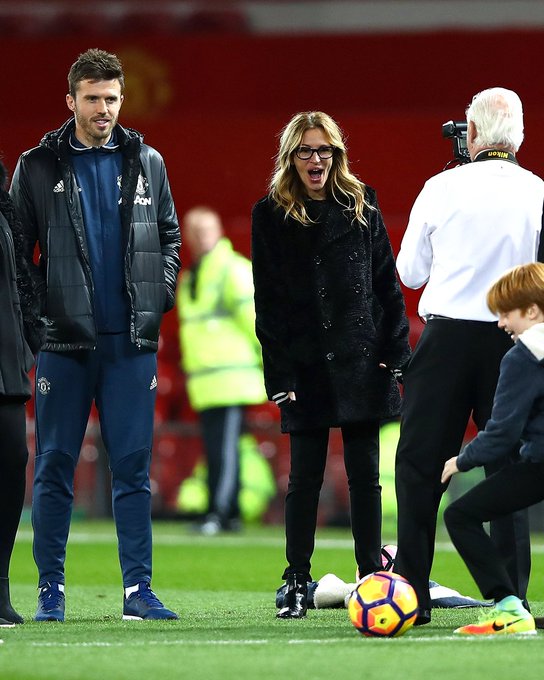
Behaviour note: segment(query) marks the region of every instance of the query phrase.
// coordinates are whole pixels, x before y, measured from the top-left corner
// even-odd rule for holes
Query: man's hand
[[[457,456],[455,456],[446,461],[441,477],[441,482],[444,484],[448,482],[451,477],[455,474],[459,472],[457,465]]]

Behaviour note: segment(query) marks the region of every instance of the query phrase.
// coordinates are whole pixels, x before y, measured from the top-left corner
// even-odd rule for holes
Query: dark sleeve
[[[39,237],[38,227],[26,165],[26,154],[22,155],[18,161],[10,189],[10,196],[6,196],[6,207],[10,214],[8,219],[13,234],[17,273],[17,285],[20,299],[25,338],[33,354],[37,353],[45,342],[46,334],[46,329],[44,320],[46,304],[46,278],[42,268],[34,264],[33,256]]]
[[[0,208],[7,221],[12,234],[15,258],[17,284],[25,338],[33,354],[37,353],[41,348],[45,340],[45,324],[40,314],[40,302],[31,273],[32,264],[28,259],[28,250],[26,246],[25,237],[23,226],[15,210],[15,206],[8,193],[1,189],[0,194]]]
[[[28,268],[29,275],[32,280],[33,294],[38,298],[37,302],[41,315],[45,317],[46,303],[46,274],[43,268],[33,263],[34,251],[39,240],[39,232],[30,180],[31,172],[28,167],[29,161],[26,153],[19,158],[12,180],[10,191],[10,195],[15,207],[15,211],[22,226],[23,237],[20,245],[24,252],[22,256]]]
[[[160,189],[157,221],[163,261],[165,282],[167,291],[167,299],[166,306],[164,311],[168,311],[174,307],[177,278],[181,265],[179,253],[181,244],[181,237],[179,224],[165,166],[161,157],[160,160]]]
[[[406,314],[404,299],[398,279],[391,245],[377,201],[374,190],[367,188],[367,199],[371,207],[366,212],[368,227],[371,231],[372,245],[372,285],[373,293],[380,307],[379,332],[382,345],[382,360],[389,368],[400,368],[408,361],[411,352],[409,344],[409,324]]]
[[[288,293],[285,280],[282,276],[281,253],[277,223],[283,216],[277,214],[268,199],[263,199],[254,206],[252,213],[252,263],[255,294],[256,332],[262,349],[265,386],[269,400],[279,392],[286,392],[296,389],[294,367],[288,352],[289,343],[288,328],[285,319],[289,308]]]

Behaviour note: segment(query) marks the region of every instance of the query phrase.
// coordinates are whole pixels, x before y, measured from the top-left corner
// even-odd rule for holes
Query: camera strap
[[[510,152],[505,150],[493,149],[489,149],[481,152],[474,158],[474,162],[480,161],[493,160],[502,160],[514,163],[514,164],[519,165],[519,164],[514,154]]]

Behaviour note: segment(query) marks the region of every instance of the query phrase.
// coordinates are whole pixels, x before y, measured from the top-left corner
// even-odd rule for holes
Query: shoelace
[[[499,619],[501,620],[505,618],[509,615],[514,617],[518,616],[520,618],[527,618],[522,614],[524,613],[506,611],[495,608],[486,611],[485,609],[482,610],[478,619],[478,623],[483,623],[494,620]]]
[[[139,590],[135,594],[143,600],[149,607],[154,608],[162,608],[164,605],[157,597],[150,587],[148,583],[140,583],[139,586]]]
[[[496,618],[500,616],[503,612],[495,608],[490,609],[481,609],[479,613],[478,619],[478,623],[488,621]]]
[[[50,611],[59,608],[62,604],[63,598],[63,594],[60,590],[52,588],[51,586],[47,586],[40,592],[40,599],[42,603],[42,607],[44,611]]]

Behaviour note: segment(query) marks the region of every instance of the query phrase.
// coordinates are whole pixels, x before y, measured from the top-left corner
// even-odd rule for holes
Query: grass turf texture
[[[249,528],[240,535],[203,538],[192,535],[187,525],[176,523],[154,523],[154,588],[161,600],[181,615],[178,622],[121,621],[122,593],[113,524],[106,522],[73,524],[67,554],[67,608],[65,624],[33,622],[36,601],[36,573],[31,554],[31,528],[23,523],[12,561],[11,578],[12,601],[28,622],[13,629],[0,629],[0,679],[5,680],[114,680],[190,678],[199,679],[321,679],[362,677],[366,680],[396,678],[419,680],[439,676],[441,680],[521,677],[525,680],[542,676],[541,657],[544,632],[530,637],[460,638],[451,634],[454,628],[476,619],[479,610],[434,610],[432,624],[413,629],[399,639],[373,639],[361,637],[350,624],[345,609],[310,611],[305,621],[276,621],[275,594],[284,565],[283,530],[277,527]],[[347,581],[352,581],[354,569],[351,537],[346,530],[321,530],[318,534],[313,571],[315,579],[330,571]],[[432,578],[467,595],[479,597],[474,584],[459,557],[443,536],[439,541]],[[544,544],[540,535],[534,541],[530,600],[535,614],[544,614]]]

